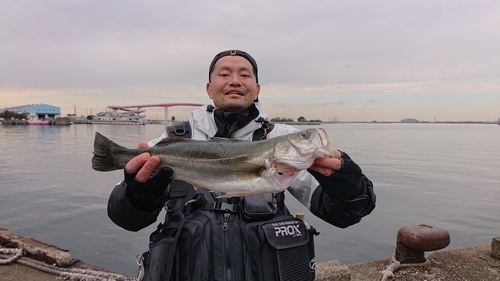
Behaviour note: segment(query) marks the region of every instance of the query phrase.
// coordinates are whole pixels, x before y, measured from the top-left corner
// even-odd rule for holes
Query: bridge
[[[165,109],[164,120],[168,120],[168,108],[172,107],[181,106],[188,106],[199,107],[203,105],[204,104],[192,103],[163,103],[159,104],[154,104],[138,105],[122,106],[118,106],[110,105],[107,107],[113,110],[120,110],[136,114],[144,113],[146,111],[145,110],[141,108],[155,107],[162,107]]]

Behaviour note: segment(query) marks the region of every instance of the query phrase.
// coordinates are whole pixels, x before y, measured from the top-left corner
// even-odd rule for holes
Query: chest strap
[[[190,213],[195,209],[200,207],[205,210],[216,211],[229,212],[236,213],[238,210],[238,204],[234,204],[225,202],[218,200],[214,202],[213,200],[210,201],[206,199],[204,195],[198,192],[192,199],[185,202],[183,212],[186,216]]]

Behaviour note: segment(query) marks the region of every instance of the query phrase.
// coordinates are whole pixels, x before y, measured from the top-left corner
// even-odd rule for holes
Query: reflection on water
[[[336,259],[349,263],[388,258],[394,253],[397,230],[406,224],[425,223],[447,229],[451,235],[451,247],[487,244],[500,233],[500,175],[497,171],[500,160],[498,145],[500,127],[491,125],[425,124],[326,124],[321,126],[328,131],[333,147],[346,151],[362,168],[364,172],[374,183],[377,195],[377,209],[358,224],[346,229],[335,228],[317,219],[288,194],[287,199],[291,211],[306,213],[306,219],[322,233],[316,237],[317,261]],[[114,184],[122,179],[122,171],[102,173],[91,169],[93,138],[96,131],[127,147],[136,147],[138,142],[158,137],[165,128],[160,125],[75,125],[71,126],[0,126],[0,227],[32,237],[70,250],[73,257],[130,276],[136,275],[135,255],[147,249],[149,233],[157,226],[153,225],[136,233],[126,231],[116,226],[108,219],[106,211],[107,200]]]

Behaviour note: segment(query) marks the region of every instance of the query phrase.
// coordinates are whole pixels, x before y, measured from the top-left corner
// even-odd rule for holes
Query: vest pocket
[[[165,224],[160,223],[157,229],[150,236],[150,240],[149,251],[144,254],[143,253],[144,261],[145,274],[142,280],[149,281],[154,281],[167,280],[172,273],[177,242],[179,236],[184,222],[184,217],[182,213],[177,213],[172,215],[169,222]]]
[[[200,214],[190,214],[183,227],[179,238],[176,259],[176,263],[173,276],[174,276],[173,280],[211,280],[209,275],[213,275],[212,268],[213,257],[212,246],[208,241],[212,241],[212,231],[209,218]]]
[[[241,200],[241,214],[243,219],[248,222],[254,221],[258,221],[267,220],[275,217],[278,208],[277,203],[276,197],[271,193],[263,193],[261,194],[255,194],[243,197]]]
[[[247,225],[244,232],[247,255],[245,263],[246,273],[246,280],[275,280],[302,281],[313,280],[314,276],[314,269],[310,265],[312,260],[314,260],[314,253],[310,253],[310,247],[308,247],[314,235],[310,235],[309,230],[304,222],[291,216],[282,216],[271,220],[262,222],[252,222]]]

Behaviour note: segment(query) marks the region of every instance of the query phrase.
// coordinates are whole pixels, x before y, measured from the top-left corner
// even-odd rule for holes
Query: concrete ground
[[[394,273],[394,278],[387,280],[399,281],[500,281],[500,260],[491,257],[490,245],[483,245],[481,246],[468,247],[451,249],[431,253],[428,257],[429,263],[423,267],[407,267],[398,269]],[[346,265],[338,261],[321,262],[317,264],[315,280],[320,281],[326,280],[339,281],[378,281],[382,279],[382,271],[385,270],[390,263],[390,259]],[[62,280],[56,275],[42,272],[29,267],[16,263],[7,265],[0,265],[0,280],[4,281],[31,280],[45,281]]]
[[[417,267],[402,267],[395,271],[393,279],[386,280],[425,281],[500,281],[500,260],[491,256],[491,245],[482,245],[478,246],[457,248],[432,252],[427,256],[428,262],[425,266]],[[385,259],[376,261],[345,265],[337,261],[321,262],[317,264],[316,271],[316,280],[355,281],[375,281],[382,280],[383,275],[381,271],[386,270],[391,261],[390,259]]]
[[[395,271],[392,279],[387,280],[395,281],[500,281],[500,236],[492,239],[491,245],[485,245],[456,248],[432,252],[427,257],[428,262],[424,266],[414,267],[404,265]],[[108,273],[107,271],[71,258],[68,251],[0,228],[0,245],[4,247],[24,249],[24,256],[20,261],[4,265],[0,264],[0,281],[23,280],[36,280],[41,281],[62,280],[58,275],[43,272],[33,268],[20,264],[20,262],[29,261],[26,255],[51,264],[57,264],[61,267],[82,268]],[[383,277],[383,272],[391,263],[391,259],[385,259],[376,261],[347,265],[336,260],[324,262],[318,262],[316,266],[316,281],[328,280],[337,281],[380,281]],[[5,259],[6,255],[0,255],[0,262]],[[123,280],[132,278],[123,276]]]
[[[0,265],[0,281],[12,281],[27,280],[48,281],[52,281],[57,280],[58,276],[48,273],[42,272],[32,268],[28,267],[22,265],[17,263],[5,265]]]

